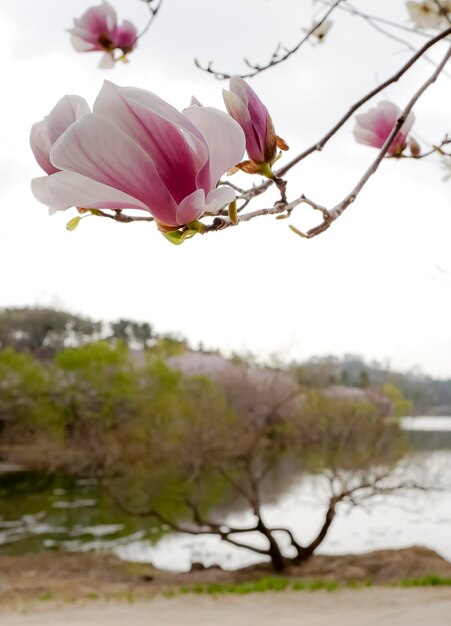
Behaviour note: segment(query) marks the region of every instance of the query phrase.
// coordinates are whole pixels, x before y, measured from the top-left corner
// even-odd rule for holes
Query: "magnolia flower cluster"
[[[408,1],[406,5],[409,15],[416,27],[424,29],[438,29],[449,25],[448,17],[451,13],[451,0],[422,0],[421,2],[413,1]]]
[[[235,192],[233,186],[219,183],[223,175],[236,169],[274,179],[273,165],[288,146],[276,135],[270,114],[256,94],[242,78],[235,76],[230,80],[230,89],[224,91],[224,99],[228,114],[214,108],[193,104],[181,112],[151,92],[131,87],[120,87],[106,80],[91,110],[85,100],[79,96],[69,95],[62,98],[45,119],[33,125],[30,137],[31,147],[37,161],[47,175],[32,180],[32,191],[38,200],[49,207],[51,213],[75,207],[83,214],[104,215],[105,210],[114,212],[106,214],[120,219],[122,209],[132,209],[146,212],[156,223],[160,231],[173,243],[180,243],[205,229],[200,217],[216,215],[228,206],[232,223],[236,223]],[[383,102],[369,112],[356,116],[355,138],[359,142],[378,148],[382,147],[392,132],[400,115],[400,110],[393,103]],[[408,136],[414,119],[411,113],[390,146],[387,155],[400,157],[408,142]],[[242,161],[246,149],[248,160]]]
[[[232,116],[213,108],[193,105],[180,112],[154,94],[137,88],[120,87],[106,80],[91,110],[83,98],[73,95],[63,97],[47,117],[32,126],[30,141],[36,160],[48,175],[32,180],[34,196],[53,212],[75,206],[83,211],[135,209],[146,211],[152,215],[161,231],[177,242],[187,227],[194,234],[203,227],[197,222],[203,214],[213,215],[235,201],[235,191],[229,186],[217,186],[221,176],[241,162],[246,145],[252,161],[261,173],[271,176],[271,166],[277,155],[277,140],[269,113],[253,91],[242,79],[235,77],[226,98],[236,97]]]
[[[137,45],[138,34],[134,25],[126,19],[118,26],[116,13],[114,9],[107,1],[103,0],[101,5],[89,8],[79,19],[75,18],[73,27],[67,31],[71,33],[71,43],[76,51],[81,52],[103,51],[104,53],[99,67],[106,69],[113,66],[116,59],[114,55],[116,50],[120,51],[120,58],[124,59]]]

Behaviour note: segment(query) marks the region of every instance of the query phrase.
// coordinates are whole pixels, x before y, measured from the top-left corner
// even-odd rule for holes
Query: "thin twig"
[[[429,38],[429,34],[422,30],[414,27],[405,26],[405,25],[382,17],[369,14],[363,12],[350,5],[350,3],[346,0],[343,4],[339,6],[340,10],[344,11],[352,15],[355,15],[374,22],[384,24],[388,26],[402,30],[406,32],[424,37]],[[317,0],[324,6],[331,6],[331,2],[326,0]]]
[[[274,67],[285,61],[294,54],[308,41],[318,28],[325,22],[335,9],[343,0],[336,0],[323,17],[314,24],[303,38],[292,48],[283,48],[286,54],[280,55],[282,45],[279,43],[268,62],[264,65],[252,64],[246,59],[243,60],[253,71],[239,75],[243,78],[250,78],[272,67]],[[231,74],[214,70],[211,62],[204,67],[198,59],[194,59],[195,66],[203,71],[214,75],[217,79],[222,80],[230,78]]]
[[[385,81],[373,89],[351,106],[345,115],[335,124],[333,128],[326,133],[320,141],[314,144],[293,159],[284,166],[275,172],[276,176],[281,177],[295,165],[315,151],[321,151],[326,144],[336,133],[360,107],[388,86],[398,81],[415,63],[428,49],[451,34],[451,27],[437,35],[431,39],[418,50],[398,71]],[[253,192],[256,196],[256,187]]]
[[[155,7],[151,5],[152,0],[143,0],[147,5],[150,12],[150,16],[148,21],[146,25],[142,31],[137,35],[136,40],[137,42],[141,38],[147,33],[151,26],[161,7],[164,1],[165,0],[159,0],[158,4]]]

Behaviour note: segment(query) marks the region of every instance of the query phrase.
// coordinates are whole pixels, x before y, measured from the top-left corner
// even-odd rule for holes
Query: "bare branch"
[[[416,62],[431,47],[451,34],[451,27],[431,39],[418,50],[398,71],[385,81],[373,89],[351,106],[345,115],[336,123],[332,129],[328,131],[320,141],[316,143],[297,156],[284,166],[275,172],[276,177],[282,177],[295,165],[315,151],[321,151],[326,144],[360,107],[388,86],[398,81]],[[253,194],[257,195],[257,188],[254,188]],[[264,191],[269,184],[266,182]],[[440,66],[439,74],[443,67]]]
[[[279,43],[271,56],[270,60],[265,65],[252,64],[245,57],[244,61],[247,66],[251,68],[251,72],[240,74],[241,78],[250,78],[272,67],[274,67],[285,61],[299,50],[312,36],[315,32],[328,18],[343,0],[336,0],[327,11],[322,18],[315,23],[301,40],[293,48],[285,48]],[[200,70],[214,75],[217,79],[222,80],[230,78],[232,75],[228,73],[214,70],[212,66],[212,62],[210,62],[204,67],[197,58],[193,62]],[[281,55],[281,50],[285,50],[285,53]]]
[[[341,10],[369,21],[382,24],[417,35],[424,37],[429,38],[429,34],[422,30],[414,27],[410,27],[400,23],[378,16],[366,13],[357,9],[346,0],[338,7]],[[331,6],[331,2],[327,0],[318,0],[323,6]]]
[[[149,20],[143,30],[137,35],[136,42],[141,38],[147,33],[156,17],[164,1],[165,0],[159,0],[156,5],[152,0],[142,0],[147,4],[150,14]]]

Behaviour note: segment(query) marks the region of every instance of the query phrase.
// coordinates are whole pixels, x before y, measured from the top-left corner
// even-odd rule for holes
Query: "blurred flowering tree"
[[[228,228],[264,215],[273,215],[278,219],[290,218],[296,208],[303,204],[318,212],[320,219],[312,228],[302,231],[290,224],[292,231],[304,238],[312,238],[326,231],[357,198],[363,188],[385,160],[419,159],[438,154],[449,172],[451,153],[448,148],[451,141],[444,128],[442,136],[432,138],[429,145],[422,145],[412,133],[415,104],[439,77],[450,79],[445,69],[451,55],[451,3],[447,0],[407,1],[404,22],[393,21],[389,5],[377,16],[366,14],[347,0],[315,0],[320,13],[295,46],[289,47],[279,44],[266,63],[253,63],[245,59],[247,70],[239,76],[216,70],[213,63],[204,64],[196,60],[198,68],[219,79],[230,79],[230,88],[223,93],[228,114],[195,101],[181,113],[154,94],[139,88],[123,88],[107,82],[102,88],[91,110],[80,96],[64,96],[45,119],[32,127],[31,146],[38,162],[48,175],[33,180],[33,195],[53,212],[76,207],[79,213],[66,226],[73,231],[85,217],[98,216],[121,222],[151,221],[171,243],[179,244],[194,236]],[[301,51],[306,44],[324,44],[334,26],[333,15],[341,10],[365,22],[409,51],[410,57],[387,78],[356,101],[323,136],[279,167],[277,163],[289,146],[276,133],[272,118],[263,102],[245,80],[275,68]],[[291,198],[288,177],[299,163],[324,148],[356,112],[354,133],[356,141],[376,149],[372,163],[361,174],[352,189],[332,207],[326,207],[304,194]],[[163,0],[141,0],[149,7],[150,17],[142,32],[126,20],[119,26],[113,7],[106,2],[87,10],[70,29],[72,43],[79,52],[104,52],[101,67],[110,67],[133,51],[158,14]],[[421,58],[432,65],[429,78],[420,80],[402,107],[390,101],[373,102],[380,93],[413,71]],[[271,189],[277,189],[277,197],[266,206],[250,210],[249,206]],[[236,184],[226,177],[237,172],[261,177],[260,182]],[[439,51],[438,61],[428,56],[432,49]],[[368,102],[374,106],[365,111]]]

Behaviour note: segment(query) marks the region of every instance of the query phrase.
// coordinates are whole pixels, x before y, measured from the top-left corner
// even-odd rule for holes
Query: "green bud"
[[[174,245],[180,245],[186,240],[191,238],[199,232],[198,230],[190,229],[184,231],[178,230],[171,231],[167,232],[162,232],[163,236]]]
[[[308,238],[305,234],[292,225],[289,225],[289,228],[296,234],[302,238]]]
[[[74,231],[78,226],[82,218],[79,216],[77,216],[68,221],[65,228],[69,231]]]
[[[236,225],[238,222],[237,203],[235,199],[233,202],[229,204],[228,211],[229,218],[232,224]]]

